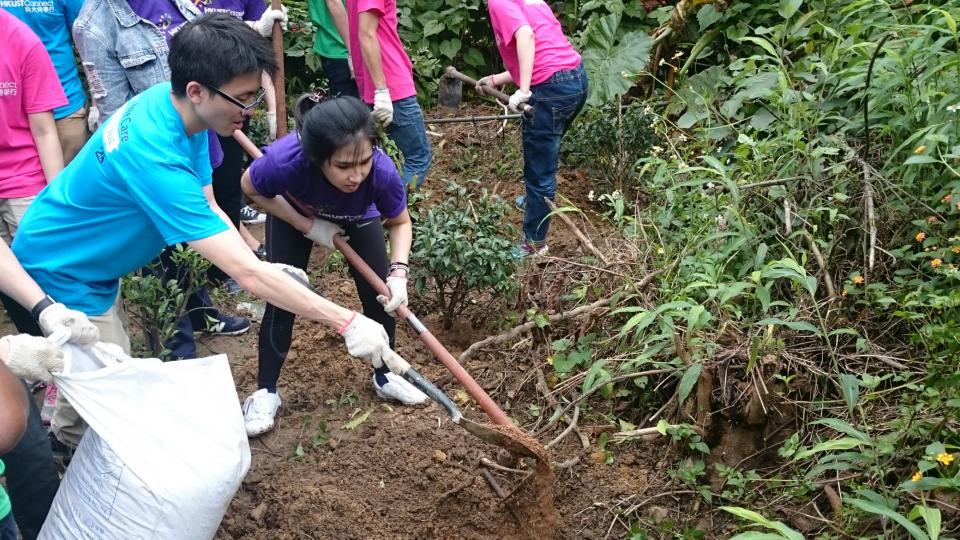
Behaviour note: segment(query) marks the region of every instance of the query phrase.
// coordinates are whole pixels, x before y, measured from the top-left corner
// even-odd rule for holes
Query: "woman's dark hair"
[[[223,13],[207,13],[184,25],[171,40],[168,62],[171,73],[171,83],[174,94],[181,97],[185,96],[187,83],[195,81],[207,86],[219,87],[228,83],[236,76],[265,71],[271,74],[276,70],[276,64],[270,43],[242,21]]]
[[[305,94],[298,99],[294,108],[295,123],[302,150],[314,163],[321,164],[327,162],[338,148],[360,145],[365,140],[376,146],[378,141],[370,110],[362,101],[351,96],[343,96],[325,100],[317,94]]]

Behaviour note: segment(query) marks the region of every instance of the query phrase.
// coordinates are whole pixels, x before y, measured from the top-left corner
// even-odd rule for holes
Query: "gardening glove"
[[[268,9],[262,14],[259,20],[253,23],[252,27],[260,33],[263,37],[268,38],[272,36],[275,21],[280,21],[282,30],[286,32],[288,19],[286,7],[282,6],[280,10]]]
[[[381,365],[386,365],[390,370],[390,371],[396,375],[401,376],[408,371],[411,367],[409,363],[397,353],[391,349],[387,349],[382,356],[382,361]],[[377,369],[379,366],[375,366]]]
[[[390,351],[388,335],[382,325],[358,313],[354,312],[349,322],[338,332],[343,336],[348,352],[353,356],[369,361],[375,368],[383,366],[383,355]]]
[[[268,141],[275,141],[277,136],[277,117],[275,112],[266,112],[266,118],[268,126]]]
[[[304,270],[287,264],[281,263],[270,263],[275,267],[286,273],[296,277],[302,280],[305,284],[309,284],[309,279],[307,275]]]
[[[331,222],[317,218],[314,220],[310,231],[304,235],[315,243],[332,250],[336,248],[333,243],[333,237],[337,234],[344,234],[343,228]]]
[[[515,113],[522,112],[523,107],[529,100],[532,96],[532,92],[519,89],[510,97],[508,104],[509,109]]]
[[[61,372],[64,367],[63,354],[56,344],[46,338],[38,337],[25,334],[6,336],[0,339],[0,343],[9,348],[4,361],[11,371],[19,378],[35,381],[51,382],[53,372]]]
[[[475,91],[480,95],[486,95],[485,87],[493,88],[497,88],[497,85],[495,83],[495,75],[490,75],[484,77],[477,81],[477,83],[475,87]]]
[[[70,335],[69,342],[81,346],[89,346],[100,340],[98,328],[90,322],[86,315],[81,312],[69,309],[61,303],[54,303],[43,310],[38,317],[39,324],[44,334],[48,336],[60,330],[67,330]]]
[[[378,295],[377,299],[384,307],[385,312],[391,316],[396,317],[395,312],[401,304],[405,306],[408,304],[407,284],[407,277],[402,277],[390,276],[386,278],[386,284],[390,291],[390,296]]]
[[[87,124],[88,129],[91,134],[96,132],[99,122],[99,111],[96,105],[91,105],[86,118]]]
[[[374,104],[372,116],[378,120],[382,125],[385,128],[393,121],[393,106],[389,90],[388,88],[375,89],[374,98]]]

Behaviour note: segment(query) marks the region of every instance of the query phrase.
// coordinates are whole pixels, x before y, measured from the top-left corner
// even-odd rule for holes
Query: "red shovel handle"
[[[508,417],[471,376],[407,307],[402,305],[397,309],[397,314],[405,319],[410,327],[416,332],[421,340],[451,373],[495,424],[512,425]],[[390,292],[385,283],[347,243],[343,238],[338,235],[334,237],[334,245],[342,253],[349,264],[381,295],[390,296]],[[255,159],[263,154],[242,131],[236,130],[233,136],[245,151]]]

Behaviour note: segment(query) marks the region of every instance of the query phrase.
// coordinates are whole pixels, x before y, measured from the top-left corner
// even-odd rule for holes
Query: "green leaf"
[[[927,532],[932,540],[938,540],[940,536],[942,525],[942,516],[939,509],[918,505],[911,512],[910,518],[913,520],[917,517],[921,517],[927,527]]]
[[[463,59],[466,64],[472,67],[480,68],[486,66],[486,62],[481,51],[478,48],[470,47],[463,56]]]
[[[707,28],[722,18],[722,13],[718,12],[714,4],[710,3],[703,6],[697,11],[697,16],[700,32],[702,32]]]
[[[923,164],[938,163],[939,161],[930,156],[926,155],[913,155],[907,159],[904,163],[906,165]]]
[[[788,540],[805,540],[802,534],[794,530],[782,522],[770,520],[755,512],[744,508],[723,506],[719,508],[744,519],[776,531],[784,538]]]
[[[754,36],[747,36],[742,39],[742,41],[747,41],[758,45],[775,58],[780,58],[776,51],[773,45],[768,41],[766,39]]]
[[[362,414],[357,416],[353,419],[344,425],[343,428],[347,430],[354,430],[367,420],[373,409],[371,408]]]
[[[778,12],[783,18],[788,19],[794,15],[802,4],[802,0],[780,0]]]
[[[841,374],[840,376],[841,390],[848,407],[849,412],[852,414],[859,400],[859,380],[855,375],[849,374]]]
[[[775,318],[766,318],[756,323],[757,326],[772,325],[784,326],[797,331],[809,332],[817,335],[821,335],[821,330],[810,323],[803,321],[794,321]]]
[[[930,537],[917,526],[902,515],[891,509],[877,502],[853,498],[847,498],[846,502],[866,512],[886,517],[896,522],[908,531],[915,540],[930,540]]]
[[[652,38],[644,31],[636,31],[624,33],[620,26],[620,15],[613,13],[598,19],[589,29],[587,46],[581,55],[590,81],[587,105],[595,106],[614,99],[626,93],[635,83],[633,75],[643,70],[648,60],[652,47]]]
[[[689,367],[682,377],[678,387],[678,393],[679,401],[682,403],[689,395],[697,381],[703,367],[702,363],[696,362]]]
[[[854,437],[844,437],[842,438],[829,440],[816,445],[810,449],[798,452],[793,457],[794,461],[802,460],[818,453],[839,450],[847,450],[863,446],[872,446],[872,443],[867,443]]]
[[[812,423],[815,425],[825,425],[839,432],[855,438],[867,444],[872,444],[871,439],[864,433],[858,430],[848,423],[842,420],[834,418],[823,418]]]

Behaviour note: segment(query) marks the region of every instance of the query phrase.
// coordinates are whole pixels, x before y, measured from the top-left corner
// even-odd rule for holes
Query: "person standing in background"
[[[79,77],[74,52],[71,29],[84,0],[0,0],[0,6],[27,24],[40,39],[52,61],[63,90],[68,100],[66,105],[56,108],[53,112],[62,151],[64,166],[68,164],[79,151],[88,138],[86,99]]]
[[[320,58],[322,69],[329,82],[329,97],[350,96],[360,98],[354,75],[352,64],[346,44],[349,40],[349,33],[346,10],[342,0],[308,0],[309,17],[317,29],[314,39],[313,50]]]

